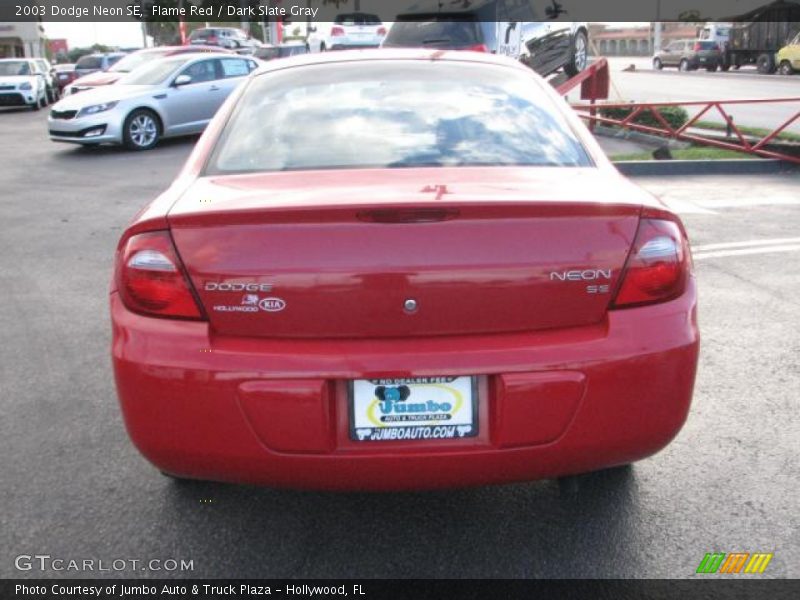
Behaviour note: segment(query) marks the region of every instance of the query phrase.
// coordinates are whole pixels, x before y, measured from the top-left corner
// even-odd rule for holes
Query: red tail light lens
[[[116,284],[122,300],[126,307],[132,311],[153,316],[189,319],[199,319],[203,318],[167,230],[140,234],[131,237],[117,255],[116,274]]]
[[[340,36],[344,36],[345,34],[344,28],[336,26],[333,26],[331,30],[331,36],[334,37]]]
[[[477,44],[464,48],[464,50],[471,51],[488,53],[489,52],[489,48],[484,44]]]
[[[377,29],[377,35],[386,35],[387,31],[385,27],[382,26]]]
[[[636,237],[623,276],[622,282],[613,305],[616,308],[667,301],[680,295],[684,290],[691,266],[688,244],[678,224],[672,221],[662,219],[644,218],[640,222]]]

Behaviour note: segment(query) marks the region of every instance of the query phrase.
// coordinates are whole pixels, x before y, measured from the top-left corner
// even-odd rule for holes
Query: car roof
[[[490,53],[435,49],[402,48],[392,49],[347,50],[333,52],[300,54],[277,61],[270,61],[256,71],[255,76],[269,72],[293,67],[339,63],[367,62],[405,60],[432,61],[441,61],[493,65],[514,68],[536,75],[533,71],[518,61],[504,56]]]

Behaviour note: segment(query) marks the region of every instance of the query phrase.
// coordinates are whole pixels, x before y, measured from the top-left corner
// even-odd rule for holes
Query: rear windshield
[[[214,29],[203,29],[199,30],[196,30],[191,33],[190,39],[206,39],[210,37],[215,37],[219,35],[219,31]]]
[[[398,21],[393,24],[383,44],[384,47],[438,47],[449,48],[466,47],[482,43],[479,23],[475,21],[442,21],[430,20],[418,21]]]
[[[102,68],[102,56],[84,56],[77,61],[76,66],[77,69],[98,69]]]
[[[216,146],[207,166],[207,173],[363,168],[396,168],[442,166],[495,166],[518,165],[585,166],[591,164],[586,152],[549,97],[529,75],[516,69],[485,65],[419,61],[377,61],[331,66],[308,66],[264,74],[251,81]]]
[[[352,13],[350,14],[340,14],[335,19],[335,23],[341,25],[381,25],[381,20],[376,15],[359,13]]]

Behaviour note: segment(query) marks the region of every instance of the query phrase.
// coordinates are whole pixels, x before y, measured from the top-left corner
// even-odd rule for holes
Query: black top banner
[[[401,19],[406,15],[427,15],[437,19],[496,21],[537,21],[560,20],[585,22],[716,21],[748,21],[753,20],[800,21],[800,2],[785,0],[767,2],[761,0],[340,0],[0,0],[0,21],[122,22],[126,21],[251,22],[278,20],[286,22],[333,22],[338,15],[357,12],[374,15],[386,23]]]

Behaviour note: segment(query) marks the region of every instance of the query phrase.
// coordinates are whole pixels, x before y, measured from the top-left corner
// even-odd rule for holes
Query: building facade
[[[46,57],[46,41],[42,25],[38,22],[0,22],[0,58],[29,57]]]

